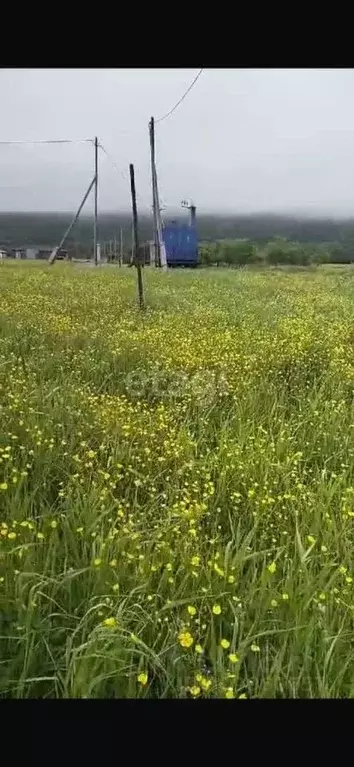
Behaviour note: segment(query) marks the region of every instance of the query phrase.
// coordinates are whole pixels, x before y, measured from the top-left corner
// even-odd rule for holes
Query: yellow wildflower
[[[182,647],[187,648],[191,647],[193,644],[194,640],[190,632],[186,631],[181,631],[178,637],[178,640]]]
[[[212,684],[212,681],[209,679],[203,676],[201,676],[200,681],[199,679],[202,688],[206,693],[210,688]]]
[[[233,699],[235,697],[234,692],[232,687],[230,687],[226,689],[225,694],[225,698],[229,699]]]
[[[193,697],[198,697],[200,694],[201,690],[199,686],[195,685],[191,687],[190,686],[189,691]]]
[[[112,617],[108,617],[103,621],[103,625],[107,627],[114,627],[117,625],[117,621],[115,617],[111,616]]]
[[[256,653],[260,652],[260,648],[257,644],[253,643],[251,646],[251,651],[255,653]]]

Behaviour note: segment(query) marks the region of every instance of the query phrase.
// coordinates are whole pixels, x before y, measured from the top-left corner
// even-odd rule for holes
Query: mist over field
[[[198,240],[230,238],[246,238],[259,243],[266,242],[275,237],[281,237],[300,242],[354,242],[354,219],[317,217],[319,218],[287,216],[272,214],[228,215],[197,213]],[[53,245],[58,242],[71,221],[73,213],[66,213],[2,212],[0,216],[0,247],[14,247],[24,245],[37,245],[44,244]],[[112,239],[119,234],[120,228],[124,230],[125,241],[130,244],[131,240],[131,213],[102,213],[99,217],[99,237],[102,241]],[[93,236],[93,218],[89,215],[82,215],[69,238],[69,245],[76,242],[91,248]],[[152,216],[145,213],[139,215],[139,233],[141,241],[152,239]],[[186,214],[179,210],[166,217],[166,222],[172,218],[181,222],[187,219]]]

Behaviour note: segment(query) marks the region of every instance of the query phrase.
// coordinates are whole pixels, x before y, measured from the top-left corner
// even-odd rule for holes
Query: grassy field
[[[329,270],[296,273],[211,270],[162,274],[145,270],[147,312],[138,314],[134,271],[6,263],[0,266],[0,690],[2,697],[210,697],[233,698],[354,696],[354,272]]]

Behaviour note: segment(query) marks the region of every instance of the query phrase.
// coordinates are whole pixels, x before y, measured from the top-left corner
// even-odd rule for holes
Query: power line
[[[171,115],[177,108],[182,102],[195,84],[200,76],[203,70],[203,68],[201,68],[196,76],[188,88],[180,99],[170,111],[162,117],[155,120],[155,124],[165,119]]]
[[[100,141],[97,146],[101,149],[111,162],[116,171],[120,174],[124,181],[128,182],[128,178],[124,171],[118,166],[115,160],[111,154],[107,151]],[[144,206],[150,211],[152,206],[146,202],[136,190],[136,196]]]
[[[122,169],[119,168],[114,159],[107,151],[101,142],[100,143],[99,141],[98,146],[110,160],[118,173],[120,174],[125,181],[128,181],[127,177]]]
[[[29,144],[68,144],[77,143],[92,142],[92,139],[81,139],[73,140],[65,139],[63,140],[38,140],[16,141],[0,141],[0,145],[5,145],[20,144],[24,145]]]

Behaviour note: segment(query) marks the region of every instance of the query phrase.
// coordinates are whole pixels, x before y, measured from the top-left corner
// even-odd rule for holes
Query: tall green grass
[[[353,619],[354,489],[354,359],[354,283],[351,272],[205,272],[144,273],[148,310],[142,314],[137,309],[135,277],[132,271],[4,264],[0,269],[0,694],[4,697],[280,697],[352,697],[354,673]]]

